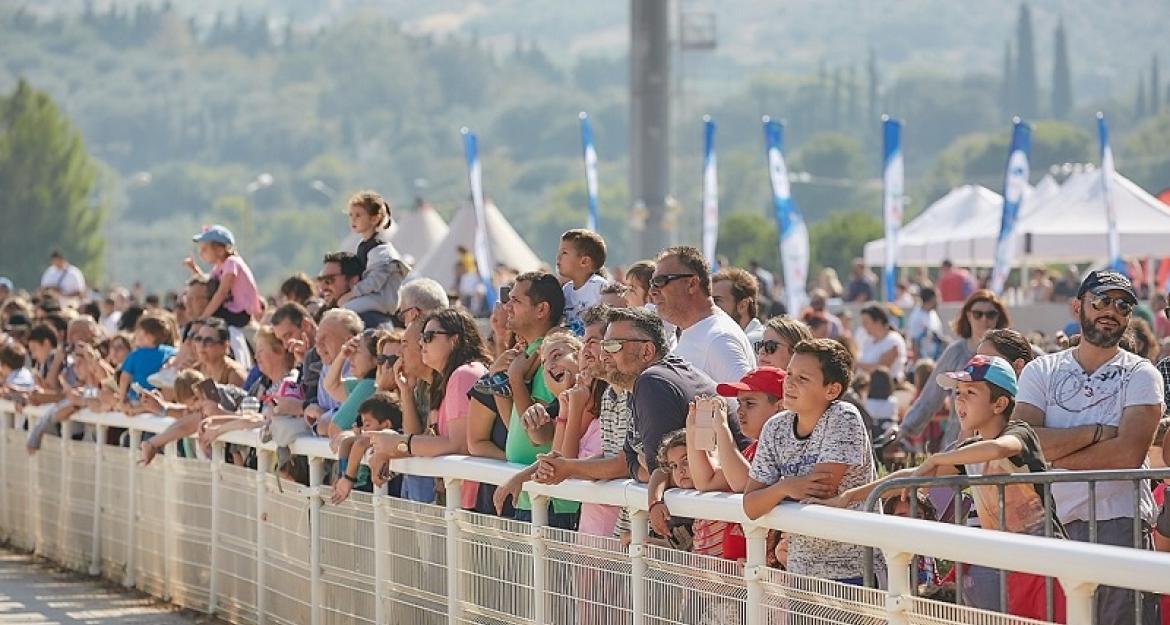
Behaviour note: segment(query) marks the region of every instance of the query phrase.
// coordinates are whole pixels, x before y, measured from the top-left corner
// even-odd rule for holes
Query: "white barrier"
[[[11,404],[0,402],[0,531],[9,543],[78,570],[99,573],[186,607],[213,613],[233,623],[339,624],[344,623],[683,623],[714,622],[779,623],[798,614],[828,623],[875,624],[1021,623],[1021,619],[913,597],[910,569],[913,553],[1060,578],[1068,598],[1068,623],[1092,624],[1092,592],[1100,584],[1170,594],[1169,558],[1163,554],[1020,535],[815,506],[785,504],[753,523],[744,517],[740,495],[668,491],[667,502],[674,515],[743,523],[748,542],[748,561],[742,565],[646,544],[646,491],[632,481],[591,482],[571,480],[555,486],[528,483],[535,510],[533,525],[458,510],[458,497],[448,497],[447,508],[355,492],[343,506],[321,505],[331,492],[322,483],[322,461],[335,458],[324,439],[303,438],[291,450],[310,459],[310,487],[278,481],[270,471],[255,471],[222,462],[224,442],[256,448],[268,467],[275,447],[259,443],[257,431],[227,433],[215,448],[216,463],[178,457],[173,444],[147,468],[137,463],[138,450],[46,436],[40,453],[27,456],[22,421],[44,412],[33,407],[17,414]],[[889,564],[889,590],[881,591],[797,576],[764,567],[767,528],[880,548]],[[634,517],[632,544],[545,527],[544,504],[549,497],[628,507]],[[457,492],[463,479],[500,485],[519,469],[513,464],[478,458],[451,456],[394,461],[395,471],[442,478],[449,493]],[[112,427],[129,429],[131,442],[171,425],[169,418],[83,412],[73,418],[102,432]]]

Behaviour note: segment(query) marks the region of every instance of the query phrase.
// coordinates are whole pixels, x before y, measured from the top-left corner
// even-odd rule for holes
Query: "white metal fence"
[[[331,493],[323,484],[322,460],[334,457],[323,439],[300,439],[292,452],[310,458],[310,487],[280,481],[269,472],[274,448],[259,443],[255,432],[230,432],[225,442],[258,448],[260,471],[222,463],[223,443],[217,444],[213,462],[178,457],[173,444],[149,466],[140,466],[136,449],[142,433],[162,431],[171,419],[82,412],[74,419],[96,430],[100,441],[109,427],[129,428],[131,449],[47,436],[35,457],[26,454],[23,422],[40,411],[15,412],[11,404],[0,402],[0,535],[11,544],[80,571],[106,576],[183,606],[215,614],[233,623],[264,624],[589,624],[649,625],[734,623],[879,625],[1017,624],[1021,619],[912,596],[910,564],[913,554],[1057,577],[1067,593],[1069,624],[1092,625],[1092,591],[1099,584],[1170,594],[1170,558],[1164,554],[995,532],[931,522],[787,503],[754,523],[745,519],[739,496],[670,491],[666,500],[675,515],[743,523],[748,542],[748,562],[740,564],[647,545],[645,487],[626,481],[526,485],[535,502],[533,525],[459,510],[456,496],[444,507],[355,492],[343,506],[322,505]],[[888,590],[869,589],[793,575],[764,566],[767,528],[881,548],[890,569]],[[545,527],[544,502],[551,496],[585,502],[627,506],[634,518],[632,544]],[[450,457],[395,461],[396,471],[445,479],[448,492],[457,492],[462,479],[500,484],[519,468],[496,460]]]

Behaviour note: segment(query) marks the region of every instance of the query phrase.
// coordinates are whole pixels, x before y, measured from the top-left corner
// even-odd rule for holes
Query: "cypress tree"
[[[1160,94],[1160,81],[1158,61],[1158,57],[1155,53],[1152,58],[1149,100],[1149,111],[1151,115],[1156,115],[1161,111]]]
[[[1000,96],[1001,112],[1006,117],[1012,117],[1016,112],[1016,104],[1013,97],[1014,87],[1014,69],[1012,49],[1010,40],[1005,43],[1003,73]]]
[[[1032,27],[1029,7],[1023,3],[1020,8],[1017,30],[1017,62],[1015,74],[1015,84],[1014,95],[1019,115],[1025,118],[1035,118],[1038,113],[1037,107],[1038,99],[1037,92],[1036,69]]]
[[[868,97],[867,124],[877,119],[879,108],[878,95],[879,91],[878,86],[879,78],[875,54],[872,46],[869,50],[869,55],[867,64],[868,92]]]
[[[1135,101],[1134,114],[1136,119],[1141,120],[1147,116],[1146,84],[1144,75],[1139,74],[1137,95]]]
[[[1054,53],[1053,82],[1051,98],[1052,114],[1055,119],[1067,119],[1069,113],[1073,106],[1071,90],[1071,74],[1069,62],[1066,37],[1062,19],[1057,26],[1054,38]]]

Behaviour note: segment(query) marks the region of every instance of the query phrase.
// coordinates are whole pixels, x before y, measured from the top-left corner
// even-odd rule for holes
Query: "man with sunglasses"
[[[360,261],[355,255],[347,252],[332,252],[324,256],[321,270],[316,279],[319,290],[325,303],[325,309],[337,308],[342,297],[349,293],[361,278],[363,269]],[[392,318],[377,311],[371,310],[359,314],[364,326],[370,328],[376,328]]]
[[[1091,272],[1082,283],[1071,306],[1080,323],[1081,341],[1076,347],[1033,360],[1022,370],[1014,417],[1034,426],[1045,454],[1054,469],[1078,470],[1131,469],[1146,467],[1147,452],[1161,416],[1165,399],[1160,376],[1151,362],[1118,346],[1138,301],[1132,282],[1120,273],[1105,270]],[[1090,508],[1090,491],[1085,483],[1054,484],[1051,489],[1058,515],[1071,539],[1089,541],[1094,520],[1097,543],[1150,549],[1149,527],[1154,523],[1154,505],[1147,480],[1137,484],[1139,501],[1135,501],[1135,484],[1126,481],[1099,482],[1095,489],[1095,509]],[[1098,624],[1108,625],[1134,622],[1134,591],[1101,586],[1096,593]],[[1145,621],[1151,623],[1156,615],[1153,598],[1146,596],[1143,601]],[[1134,545],[1135,503],[1143,526],[1140,545]]]
[[[718,383],[738,381],[749,371],[755,368],[755,352],[744,331],[737,322],[715,305],[712,296],[710,270],[700,250],[689,246],[676,246],[664,250],[658,257],[655,271],[650,281],[650,292],[657,302],[657,312],[662,319],[678,327],[681,331],[676,345],[671,353],[687,361]]]

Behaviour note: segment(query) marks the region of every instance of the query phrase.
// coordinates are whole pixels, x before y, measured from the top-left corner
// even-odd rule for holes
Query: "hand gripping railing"
[[[754,625],[766,622],[766,611],[797,602],[775,596],[788,592],[765,566],[765,531],[771,529],[882,549],[890,570],[883,619],[893,625],[926,622],[913,595],[910,568],[914,554],[925,553],[950,560],[1059,578],[1067,594],[1069,624],[1092,625],[1092,592],[1099,584],[1170,594],[1169,559],[1165,555],[1129,549],[989,531],[932,522],[810,505],[784,504],[754,522],[744,517],[741,495],[670,490],[665,499],[672,515],[741,523],[748,540],[748,556],[742,571],[744,622]],[[207,600],[202,608],[236,622],[290,622],[295,619],[276,615],[290,603],[303,602],[311,625],[324,623],[324,612],[342,607],[322,576],[322,531],[323,461],[336,458],[323,438],[300,438],[291,445],[292,454],[309,457],[311,469],[308,488],[276,484],[267,470],[254,471],[255,500],[249,513],[239,468],[222,464],[223,443],[255,448],[263,459],[276,450],[272,443],[260,443],[256,431],[228,432],[215,447],[215,462],[192,465],[208,467],[210,516],[205,529],[211,542],[210,562],[197,568],[206,575]],[[649,609],[663,602],[662,591],[649,583],[661,566],[660,554],[646,542],[647,503],[645,486],[628,480],[601,482],[569,480],[557,485],[525,484],[535,504],[529,541],[532,572],[531,616],[513,620],[538,624],[559,622],[549,609],[551,551],[556,533],[545,527],[544,503],[550,498],[627,507],[634,518],[628,551],[630,594],[628,622],[637,625],[650,621]],[[499,485],[512,477],[521,467],[494,460],[457,456],[394,460],[394,472],[442,478],[447,489],[445,520],[446,606],[427,604],[428,622],[464,623],[464,611],[478,608],[468,602],[468,581],[460,569],[482,565],[460,542],[468,512],[459,510],[459,486],[466,480]],[[123,501],[106,501],[101,483],[94,492],[94,521],[84,529],[93,545],[92,564],[119,556],[100,552],[108,531],[102,510],[114,505],[126,506],[124,583],[131,586],[142,563],[135,563],[135,542],[143,537],[134,522],[159,514],[131,495]],[[54,470],[23,454],[23,420],[42,412],[35,407],[18,414],[11,404],[0,403],[0,465],[7,470],[26,466],[33,477]],[[22,483],[0,478],[0,528],[10,540],[41,521],[35,505],[17,511],[9,504],[21,495],[31,504],[48,484],[34,478]],[[376,606],[368,616],[354,616],[351,622],[400,623],[382,597],[403,561],[382,556],[399,547],[387,538],[384,525],[376,525],[373,539]],[[242,556],[220,543],[255,522],[255,606],[225,606],[226,592],[240,593]],[[173,419],[81,411],[73,419],[103,429],[126,428],[134,441],[143,433],[163,431]],[[308,552],[307,591],[303,595],[278,585],[297,581],[293,572],[270,575],[272,551]],[[395,518],[400,526],[426,522],[422,503],[408,520],[390,497],[372,497],[374,522]],[[93,473],[100,480],[124,473],[131,482],[138,479],[137,449],[130,450],[124,467],[110,466],[102,453],[95,454]],[[948,619],[930,618],[931,623],[960,623],[977,617],[984,623],[1000,623],[986,613],[967,612]],[[695,579],[672,577],[684,596],[703,581]],[[165,492],[166,510],[173,510],[188,493]],[[159,470],[173,472],[178,462],[171,445]],[[168,535],[165,547],[168,573],[178,548]],[[61,441],[63,453],[94,442]],[[309,533],[307,539],[275,523],[293,524]],[[301,501],[306,515],[286,513],[295,501]],[[434,590],[419,588],[418,597],[434,597]],[[823,589],[834,583],[809,580]],[[47,552],[47,544],[32,545],[39,552]],[[851,591],[833,586],[833,593]]]

